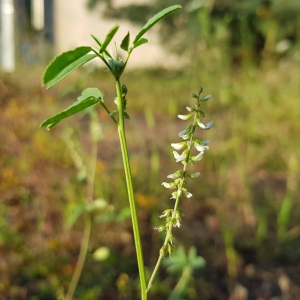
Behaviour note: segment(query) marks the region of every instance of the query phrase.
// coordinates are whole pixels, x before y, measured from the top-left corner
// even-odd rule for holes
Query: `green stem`
[[[125,131],[124,116],[124,106],[121,88],[119,79],[116,78],[116,87],[118,103],[119,115],[118,131],[120,142],[122,155],[124,166],[127,188],[131,215],[133,228],[134,238],[137,258],[140,280],[141,290],[141,294],[142,300],[147,300],[147,292],[145,274],[143,258],[143,254],[140,235],[134,195],[132,182],[130,166],[127,147]]]
[[[191,277],[191,273],[192,271],[190,267],[188,266],[183,269],[183,272],[179,280],[174,289],[170,295],[168,299],[169,300],[181,300],[184,295],[184,291],[186,290],[187,286],[188,283]]]
[[[111,118],[116,125],[118,125],[117,121],[114,116],[109,115],[111,114],[111,112],[104,103],[105,102],[100,102],[101,105],[105,110]]]
[[[85,262],[86,256],[88,250],[88,246],[90,237],[91,227],[91,216],[88,214],[86,214],[85,219],[84,230],[81,245],[80,251],[78,259],[75,270],[73,274],[72,278],[65,300],[72,300],[75,291],[80,277],[82,272],[83,267]]]
[[[84,221],[84,229],[82,238],[81,243],[80,251],[74,272],[66,295],[65,300],[72,300],[85,263],[86,258],[88,249],[91,231],[92,223],[92,217],[90,213],[86,213]],[[87,190],[86,194],[87,196],[86,200],[86,204],[92,203],[94,196],[94,185],[96,168],[97,156],[97,148],[98,150],[97,142],[97,138],[90,128],[90,132],[92,143],[92,149],[90,162],[89,173],[87,179]],[[97,122],[97,114],[93,109],[90,113],[91,121],[90,127],[93,123]]]

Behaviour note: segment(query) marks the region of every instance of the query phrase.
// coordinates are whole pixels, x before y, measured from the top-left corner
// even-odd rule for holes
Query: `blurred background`
[[[184,114],[186,105],[194,105],[189,95],[201,87],[213,98],[202,108],[207,114],[205,121],[215,120],[215,126],[202,136],[213,141],[201,162],[194,167],[203,175],[187,184],[193,198],[183,199],[181,205],[184,215],[181,228],[175,231],[177,249],[171,261],[167,259],[152,288],[149,299],[200,299],[204,300],[295,299],[300,298],[300,243],[299,154],[300,110],[299,105],[300,81],[300,2],[296,0],[152,0],[72,0],[0,0],[0,159],[0,299],[63,299],[74,272],[85,227],[86,216],[92,217],[92,226],[86,261],[73,299],[138,299],[139,282],[121,158],[116,128],[104,111],[98,108],[72,117],[59,124],[49,132],[39,128],[40,122],[72,104],[86,87],[98,87],[102,92],[107,106],[114,111],[114,82],[103,66],[91,63],[72,74],[49,91],[41,86],[43,71],[55,55],[82,45],[94,45],[90,33],[102,39],[115,23],[122,25],[116,39],[117,47],[128,30],[134,35],[151,16],[168,5],[179,4],[184,7],[168,17],[146,34],[149,44],[140,47],[133,53],[122,81],[128,88],[127,111],[131,118],[127,123],[128,143],[140,222],[147,274],[152,273],[164,236],[152,228],[163,224],[159,216],[164,209],[174,206],[169,194],[161,185],[167,175],[176,171],[179,167],[174,161],[169,143],[180,142],[177,133],[185,127],[185,122],[177,120],[177,114]],[[96,205],[86,205],[86,198],[94,198]],[[94,191],[91,189],[95,170]]]

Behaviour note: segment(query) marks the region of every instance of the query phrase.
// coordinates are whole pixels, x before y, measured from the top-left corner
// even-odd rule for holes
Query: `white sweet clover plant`
[[[205,151],[209,149],[208,144],[210,140],[204,140],[195,136],[196,129],[208,130],[212,127],[214,122],[212,121],[206,124],[202,123],[201,118],[206,116],[200,108],[201,103],[205,102],[210,99],[211,95],[200,97],[203,90],[201,87],[197,94],[193,93],[190,95],[197,100],[194,108],[190,107],[185,107],[190,114],[184,115],[178,115],[178,118],[182,120],[188,120],[192,119],[193,123],[189,125],[182,131],[177,134],[185,141],[177,143],[172,143],[171,145],[174,150],[173,153],[175,160],[183,165],[183,168],[167,176],[173,182],[163,182],[162,185],[166,188],[171,189],[175,189],[175,191],[171,193],[171,199],[175,199],[175,204],[173,209],[167,209],[159,216],[166,219],[165,225],[157,228],[160,231],[166,231],[166,236],[165,241],[160,251],[160,255],[164,257],[168,255],[171,256],[174,246],[174,240],[172,232],[173,227],[181,227],[181,220],[183,213],[178,207],[182,197],[190,198],[193,195],[184,187],[187,178],[197,178],[200,174],[200,172],[192,173],[187,172],[188,165],[195,164],[201,160]],[[197,153],[196,155],[192,155],[192,149],[196,149]],[[183,150],[181,153],[176,152]]]
[[[195,179],[200,175],[200,172],[188,173],[188,166],[199,162],[202,158],[205,151],[210,148],[207,144],[211,141],[198,138],[195,134],[197,129],[208,130],[213,126],[214,122],[212,121],[206,124],[204,124],[201,119],[206,115],[200,108],[201,104],[207,101],[211,98],[211,94],[201,98],[201,94],[204,88],[200,88],[197,94],[193,93],[192,92],[191,97],[196,99],[196,103],[194,107],[186,107],[188,114],[186,115],[178,115],[178,118],[185,121],[188,120],[192,120],[192,124],[188,125],[184,130],[178,133],[179,137],[183,139],[183,141],[178,143],[172,143],[171,145],[174,150],[173,153],[176,163],[181,163],[183,167],[175,172],[166,176],[173,181],[169,182],[163,182],[162,185],[168,189],[174,190],[171,194],[171,199],[175,200],[174,208],[166,209],[160,216],[161,218],[165,218],[165,224],[156,228],[159,232],[165,232],[166,236],[163,245],[160,250],[159,256],[155,270],[159,267],[163,258],[171,255],[174,249],[175,243],[174,245],[173,228],[176,227],[180,227],[183,214],[182,210],[179,209],[179,204],[182,197],[190,198],[193,195],[184,187],[188,178]],[[148,289],[150,288],[155,275],[155,271],[149,282]],[[196,153],[192,154],[194,148]]]

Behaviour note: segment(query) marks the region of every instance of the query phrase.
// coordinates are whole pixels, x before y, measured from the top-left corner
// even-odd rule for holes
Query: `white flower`
[[[172,209],[168,209],[166,210],[158,217],[162,218],[167,217],[171,215],[173,210]]]
[[[205,130],[207,130],[211,128],[214,124],[214,121],[213,120],[204,125],[200,120],[197,120],[197,125],[201,128]]]
[[[199,120],[197,120],[197,123],[198,127],[203,128],[201,129],[205,129],[206,128],[204,124]]]
[[[186,142],[182,142],[180,143],[171,143],[171,146],[176,150],[180,150],[186,146]]]
[[[199,154],[195,156],[194,156],[190,159],[192,159],[192,161],[196,162],[200,161],[203,157],[204,152],[202,151],[203,152],[199,152]]]
[[[178,194],[176,190],[175,192],[172,193],[172,197],[169,199],[176,199]]]
[[[189,133],[185,135],[182,135],[181,137],[182,139],[186,140],[190,138],[191,134]]]
[[[182,120],[189,120],[193,115],[194,114],[189,114],[187,115],[178,115],[178,118]]]
[[[170,174],[166,177],[172,179],[174,179],[172,180],[176,179],[180,176],[180,172],[176,172],[172,174]]]
[[[174,225],[174,227],[176,227],[180,228],[181,226],[180,220],[177,219]]]
[[[183,195],[188,198],[192,197],[192,194],[185,189],[183,189]]]
[[[188,107],[187,105],[186,109],[190,112],[194,111],[194,108]]]
[[[165,182],[162,183],[162,184],[164,187],[170,189],[168,188],[173,188],[173,185],[169,183]]]
[[[195,142],[194,145],[196,149],[200,152],[204,152],[204,151],[209,149],[209,147],[208,146],[199,144]]]
[[[165,226],[161,226],[157,227],[154,227],[154,229],[159,231],[160,232],[161,232],[165,230]]]
[[[185,150],[180,156],[176,151],[173,151],[174,159],[175,157],[176,162],[180,162],[185,160],[187,156],[187,154]]]

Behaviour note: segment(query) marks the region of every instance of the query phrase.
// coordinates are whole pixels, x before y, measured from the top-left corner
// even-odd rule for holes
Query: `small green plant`
[[[179,5],[174,5],[163,10],[157,14],[146,23],[135,37],[131,44],[130,33],[125,36],[119,47],[127,53],[126,60],[120,59],[117,55],[113,56],[107,48],[114,37],[119,27],[118,25],[114,26],[108,33],[102,43],[94,34],[92,37],[99,47],[97,49],[87,46],[79,47],[72,51],[66,52],[55,58],[46,70],[43,79],[43,83],[49,88],[53,86],[70,73],[91,60],[95,58],[100,58],[113,76],[115,81],[116,95],[114,102],[117,108],[111,111],[104,101],[101,91],[96,88],[89,88],[85,89],[75,103],[60,113],[44,121],[41,125],[49,130],[59,123],[62,120],[91,106],[99,104],[103,107],[117,127],[122,155],[126,180],[131,219],[133,228],[134,240],[136,251],[141,291],[141,300],[147,300],[147,294],[149,290],[163,258],[172,254],[174,246],[174,240],[172,232],[173,227],[180,227],[181,223],[182,213],[178,208],[181,197],[190,197],[193,195],[184,187],[187,178],[195,178],[199,176],[200,172],[192,173],[187,173],[187,166],[193,164],[202,159],[204,151],[208,149],[207,145],[208,141],[200,139],[194,135],[197,128],[205,130],[209,129],[213,125],[212,121],[205,125],[200,119],[205,116],[204,112],[200,109],[200,105],[208,100],[211,96],[201,97],[202,87],[197,94],[192,93],[192,98],[196,99],[195,107],[187,107],[189,114],[184,116],[179,114],[180,119],[187,120],[192,119],[192,124],[186,127],[179,135],[185,141],[171,145],[177,151],[185,149],[180,155],[174,150],[174,155],[176,162],[182,163],[183,168],[168,176],[174,182],[170,183],[163,183],[164,187],[177,189],[171,194],[175,201],[175,208],[164,211],[161,217],[166,217],[166,224],[158,228],[161,231],[166,231],[166,236],[165,241],[161,249],[158,261],[151,277],[147,284],[144,265],[139,226],[136,209],[125,131],[125,119],[131,119],[126,111],[127,105],[127,87],[121,83],[120,79],[127,65],[129,59],[134,49],[148,42],[146,38],[143,37],[146,32],[162,19],[171,13],[181,8]],[[78,271],[72,289],[67,298],[71,300],[81,271]],[[90,219],[88,219],[88,233],[90,230]],[[88,247],[84,246],[84,254]],[[198,151],[194,155],[192,151]],[[79,268],[82,269],[82,262]],[[88,205],[92,205],[90,201]]]
[[[204,268],[206,263],[203,257],[197,256],[197,252],[195,247],[191,247],[186,255],[184,248],[181,246],[176,250],[172,256],[165,259],[163,265],[167,267],[167,271],[170,275],[177,276],[180,274],[180,278],[177,284],[168,299],[171,300],[178,300],[182,299],[185,295],[189,285],[189,283],[192,279],[193,271],[198,270]]]

